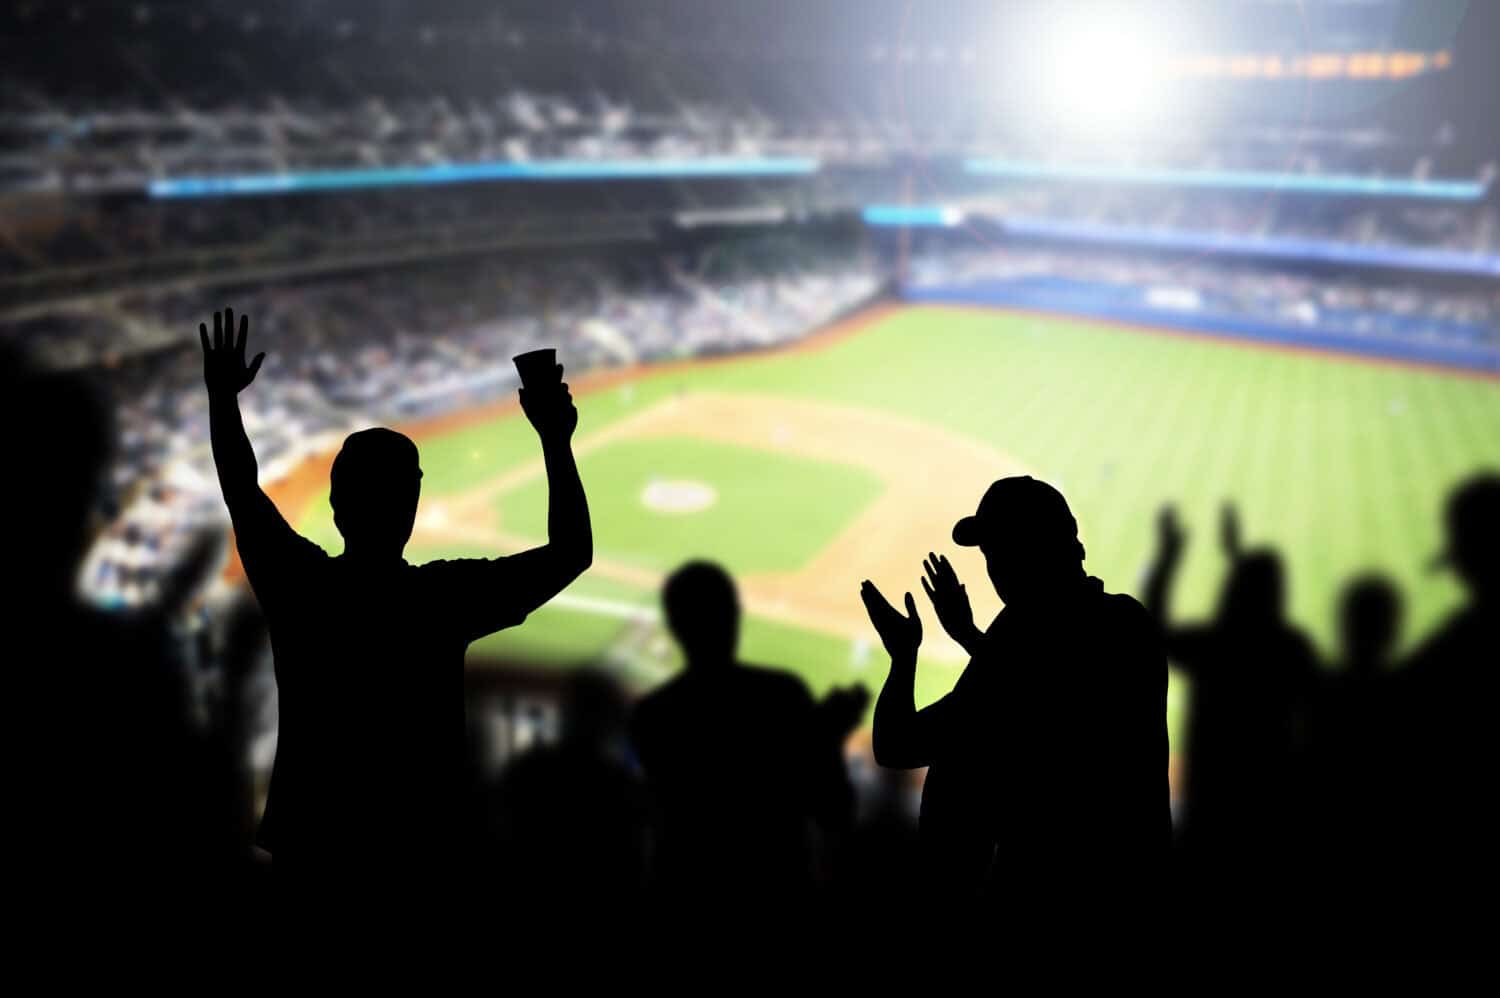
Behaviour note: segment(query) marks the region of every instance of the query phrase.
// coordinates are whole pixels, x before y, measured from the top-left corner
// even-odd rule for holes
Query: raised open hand
[[[1233,560],[1238,559],[1243,552],[1242,538],[1237,508],[1230,502],[1226,501],[1222,507],[1220,527],[1221,543],[1227,557]]]
[[[930,551],[923,563],[925,574],[921,581],[923,587],[944,630],[966,650],[971,651],[983,636],[974,623],[972,610],[965,587],[959,581],[948,559]]]
[[[1186,542],[1186,532],[1178,517],[1176,509],[1172,504],[1164,505],[1158,515],[1158,546],[1161,553],[1166,556],[1174,557],[1180,553]]]
[[[563,366],[557,365],[559,384],[519,389],[519,398],[522,409],[527,418],[544,442],[556,440],[568,441],[576,429],[578,421],[578,413],[566,382],[561,381]]]
[[[206,325],[200,322],[200,338],[204,355],[204,380],[211,396],[235,396],[253,381],[265,357],[264,353],[257,354],[251,363],[246,364],[246,346],[248,334],[248,316],[241,316],[238,334],[234,332],[234,314],[231,308],[214,314],[214,331],[211,343]]]
[[[865,579],[861,591],[861,596],[871,620],[887,651],[893,659],[915,656],[922,639],[922,624],[910,592],[905,594],[906,615],[894,608],[871,581]]]

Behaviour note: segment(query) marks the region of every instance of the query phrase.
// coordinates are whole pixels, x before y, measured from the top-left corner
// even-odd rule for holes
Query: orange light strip
[[[1320,52],[1289,56],[1279,54],[1245,53],[1223,56],[1198,54],[1171,59],[1167,66],[1168,75],[1177,78],[1215,79],[1266,79],[1303,78],[1317,80],[1340,80],[1403,79],[1452,68],[1452,54],[1446,50],[1432,53],[1409,51],[1373,51],[1346,53]]]

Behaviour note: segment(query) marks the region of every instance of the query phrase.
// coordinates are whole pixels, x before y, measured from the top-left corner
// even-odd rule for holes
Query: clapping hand
[[[972,610],[965,586],[960,583],[948,558],[930,551],[923,563],[925,574],[921,581],[924,589],[944,630],[971,655],[984,635],[975,625]]]
[[[905,594],[906,614],[902,613],[890,604],[873,582],[866,580],[862,585],[861,596],[871,620],[885,647],[893,660],[914,659],[922,639],[922,624],[910,592]]]

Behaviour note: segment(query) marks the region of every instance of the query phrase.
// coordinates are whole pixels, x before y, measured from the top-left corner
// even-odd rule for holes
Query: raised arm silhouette
[[[312,904],[298,908],[302,916],[359,899],[436,897],[450,890],[463,861],[468,809],[462,672],[466,646],[476,638],[518,624],[587,569],[592,557],[591,520],[570,443],[578,418],[565,382],[521,389],[521,406],[540,438],[549,483],[548,544],[508,557],[407,564],[402,553],[414,527],[422,476],[416,444],[395,430],[373,428],[349,435],[332,465],[330,501],[345,550],[335,558],[295,532],[258,484],[256,462],[236,397],[254,381],[265,354],[246,362],[248,320],[227,309],[214,317],[213,335],[200,325],[215,463],[245,572],[267,618],[280,700],[279,740],[261,841],[273,856],[277,883]]]
[[[1060,910],[1081,901],[1140,906],[1159,892],[1170,840],[1165,714],[1166,666],[1156,628],[1141,606],[1128,596],[1106,594],[1100,581],[1085,574],[1075,520],[1060,492],[1028,476],[994,482],[974,515],[959,522],[952,533],[955,544],[979,547],[1005,608],[983,632],[974,624],[965,589],[945,557],[929,554],[922,583],[941,624],[972,656],[951,693],[919,711],[914,704],[914,680],[923,628],[911,593],[905,594],[905,613],[894,608],[870,580],[863,584],[862,598],[891,658],[891,671],[877,701],[872,741],[877,761],[886,768],[928,767],[919,823],[929,889],[946,898],[989,897],[1015,911]]]

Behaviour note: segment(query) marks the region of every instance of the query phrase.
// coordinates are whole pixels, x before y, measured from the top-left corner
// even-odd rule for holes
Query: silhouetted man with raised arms
[[[974,515],[959,521],[952,534],[957,545],[979,547],[1005,607],[985,632],[976,627],[965,591],[946,559],[930,554],[923,585],[943,626],[972,656],[952,692],[923,710],[914,708],[914,677],[923,628],[910,592],[902,614],[867,580],[862,588],[864,603],[892,659],[890,674],[876,702],[873,750],[880,765],[896,768],[929,767],[922,801],[921,836],[930,888],[947,898],[990,898],[1029,911],[1101,902],[1118,906],[1154,902],[1170,844],[1165,659],[1153,621],[1133,598],[1104,593],[1102,582],[1085,574],[1075,520],[1058,491],[1028,476],[994,482]]]
[[[518,624],[585,570],[592,559],[591,520],[569,441],[578,417],[565,383],[521,390],[521,405],[540,436],[549,484],[548,544],[510,557],[409,564],[401,557],[414,525],[422,475],[414,442],[387,428],[350,434],[332,466],[330,502],[346,549],[336,558],[295,533],[258,485],[256,460],[240,416],[236,395],[252,382],[265,355],[245,364],[248,321],[242,317],[236,337],[232,309],[215,315],[213,339],[200,324],[210,408],[213,455],[246,573],[268,621],[279,693],[279,742],[261,840],[273,853],[278,882],[303,898],[339,905],[361,898],[437,897],[449,891],[465,851],[467,823],[462,672],[466,647],[473,639]],[[315,916],[316,903],[298,913]]]
[[[1143,602],[1162,630],[1164,647],[1176,667],[1191,679],[1191,702],[1186,733],[1187,779],[1180,853],[1189,886],[1215,893],[1253,888],[1258,891],[1285,877],[1301,859],[1307,830],[1308,722],[1318,671],[1314,646],[1287,615],[1287,578],[1279,553],[1270,547],[1245,548],[1236,508],[1226,504],[1220,519],[1220,542],[1229,567],[1212,620],[1186,625],[1172,620],[1171,595],[1188,537],[1171,506],[1158,517],[1158,549],[1144,581]]]

